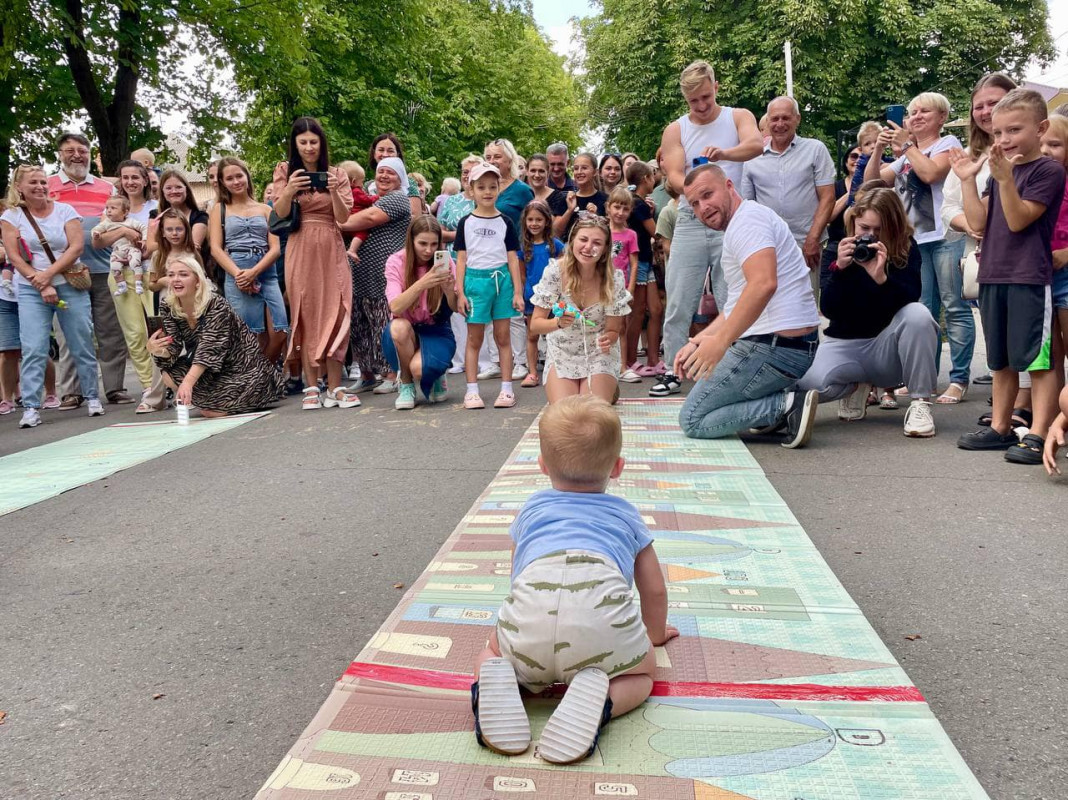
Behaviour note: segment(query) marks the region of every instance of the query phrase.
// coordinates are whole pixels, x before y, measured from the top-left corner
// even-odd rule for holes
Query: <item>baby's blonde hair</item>
[[[861,124],[858,130],[857,137],[857,146],[862,145],[865,140],[873,136],[877,137],[883,127],[877,122],[869,120]]]
[[[605,401],[592,395],[573,395],[551,404],[543,413],[539,423],[539,434],[542,459],[550,477],[579,485],[604,487],[620,455],[622,446],[622,432],[620,420],[614,409]]]
[[[344,171],[350,182],[354,182],[361,185],[365,180],[366,176],[365,169],[356,161],[349,160],[341,162],[338,166],[343,172]]]

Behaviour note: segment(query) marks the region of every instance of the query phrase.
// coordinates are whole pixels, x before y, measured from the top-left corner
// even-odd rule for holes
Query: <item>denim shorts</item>
[[[649,284],[651,279],[653,278],[651,262],[639,260],[636,279],[636,285],[640,286]]]
[[[19,327],[18,303],[0,299],[0,352],[6,351],[21,350]],[[34,290],[23,287],[23,291]]]
[[[1068,309],[1068,266],[1054,271],[1051,290],[1052,294],[1052,302],[1054,310],[1061,309]]]
[[[266,332],[265,311],[269,308],[273,331],[289,331],[289,325],[281,289],[279,285],[275,264],[257,276],[261,285],[258,293],[250,294],[240,291],[232,275],[226,274],[224,288],[225,298],[254,334]],[[235,251],[229,255],[239,269],[247,269],[255,266],[263,256],[261,251]]]
[[[520,315],[512,306],[513,294],[513,284],[507,265],[492,269],[470,269],[465,272],[464,293],[472,306],[467,319],[468,323],[477,324],[488,324],[497,319],[510,319]]]

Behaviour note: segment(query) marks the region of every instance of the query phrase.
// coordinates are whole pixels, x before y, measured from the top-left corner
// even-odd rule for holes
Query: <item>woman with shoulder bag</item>
[[[76,280],[80,270],[88,280],[88,271],[77,261],[84,247],[84,234],[80,217],[71,206],[51,200],[48,195],[48,180],[43,168],[32,166],[19,166],[12,177],[7,209],[0,218],[3,246],[16,273],[15,280],[18,287],[19,329],[23,356],[21,374],[24,411],[19,428],[36,427],[42,421],[39,414],[54,313],[59,312],[59,321],[78,372],[79,381],[87,398],[89,416],[104,415],[98,392],[98,366],[95,355],[89,294],[83,289],[74,288],[67,275]],[[30,261],[25,259],[18,245],[20,237],[30,250]]]

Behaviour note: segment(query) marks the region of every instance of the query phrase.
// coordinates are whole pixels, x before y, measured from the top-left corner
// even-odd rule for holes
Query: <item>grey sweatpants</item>
[[[797,389],[805,392],[816,388],[820,393],[820,402],[827,402],[843,398],[852,392],[858,383],[866,382],[881,387],[891,387],[906,384],[913,398],[929,398],[934,392],[936,380],[935,357],[939,333],[938,327],[927,308],[922,303],[914,302],[901,308],[886,328],[874,339],[840,339],[825,337],[810,368],[798,383]]]

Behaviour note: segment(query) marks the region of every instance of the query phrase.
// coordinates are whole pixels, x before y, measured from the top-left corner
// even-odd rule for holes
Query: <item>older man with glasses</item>
[[[49,178],[49,194],[52,199],[71,205],[81,216],[85,237],[85,246],[80,259],[88,268],[92,277],[92,285],[89,291],[97,354],[106,398],[110,403],[127,404],[135,402],[124,387],[128,351],[108,283],[110,248],[96,249],[92,247],[90,232],[100,221],[106,201],[115,189],[109,181],[92,176],[89,172],[92,156],[88,138],[78,133],[63,133],[57,141],[57,156],[60,166],[59,172]],[[62,398],[60,409],[69,410],[79,408],[87,391],[80,384],[77,372],[64,338],[59,335],[60,357],[58,364],[58,388]]]
[[[569,158],[568,146],[562,142],[555,142],[546,149],[546,156],[549,167],[549,173],[548,184],[551,188],[566,192],[576,191],[576,186],[572,177],[568,174]]]

